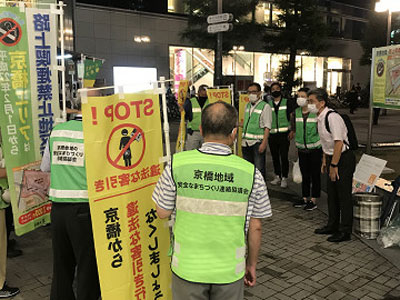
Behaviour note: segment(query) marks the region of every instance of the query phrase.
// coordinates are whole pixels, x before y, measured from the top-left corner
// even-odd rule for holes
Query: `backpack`
[[[342,118],[346,126],[347,130],[348,144],[345,140],[344,142],[349,148],[349,150],[357,150],[358,148],[358,140],[352,123],[348,115],[346,114],[341,114],[335,110],[331,110],[327,112],[325,119],[325,124],[326,130],[330,133],[331,133],[329,124],[328,119],[329,114],[331,113],[335,113],[339,114]]]

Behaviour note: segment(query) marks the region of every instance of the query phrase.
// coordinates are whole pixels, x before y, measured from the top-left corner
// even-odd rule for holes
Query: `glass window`
[[[276,6],[271,5],[272,8],[273,6],[272,15],[272,26],[279,27],[285,27],[285,23],[281,21],[280,22],[279,16],[282,15],[282,11],[278,10]]]

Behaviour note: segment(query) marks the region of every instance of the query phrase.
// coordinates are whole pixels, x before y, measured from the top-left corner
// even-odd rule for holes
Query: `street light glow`
[[[375,9],[376,12],[384,12],[388,10],[391,12],[400,12],[400,1],[398,0],[380,0],[380,2],[376,2]]]

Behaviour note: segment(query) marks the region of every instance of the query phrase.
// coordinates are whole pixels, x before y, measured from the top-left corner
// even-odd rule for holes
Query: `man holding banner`
[[[52,224],[53,270],[53,276],[50,300],[74,300],[75,296],[72,286],[74,280],[75,268],[77,268],[77,299],[98,300],[100,294],[100,290],[94,245],[88,196],[82,126],[81,103],[78,97],[77,104],[78,113],[75,119],[58,125],[53,130],[42,160],[41,170],[47,172],[51,171],[51,183],[49,195],[52,202],[51,220]]]
[[[254,286],[256,282],[256,267],[261,238],[261,219],[272,215],[267,189],[261,173],[250,163],[232,154],[231,149],[237,134],[237,112],[235,108],[223,102],[217,102],[206,106],[202,113],[200,130],[205,142],[199,150],[188,151],[175,154],[171,163],[167,165],[152,195],[157,207],[157,212],[160,218],[168,218],[176,208],[173,249],[171,268],[173,272],[172,289],[174,300],[206,299],[230,300],[244,299],[244,284]],[[246,237],[248,248],[248,256],[246,260]]]
[[[265,179],[266,174],[265,171],[265,158],[269,134],[271,128],[272,116],[272,111],[269,105],[262,98],[261,86],[257,83],[253,83],[248,86],[249,102],[246,106],[244,116],[242,140],[242,148],[243,158],[254,164],[257,169],[259,170]]]
[[[200,133],[199,128],[201,121],[202,110],[206,107],[209,103],[207,95],[207,85],[201,85],[198,90],[198,97],[194,97],[189,100],[186,100],[184,104],[185,115],[187,120],[188,120],[187,131],[186,150],[191,150],[200,148],[203,142],[203,138]]]

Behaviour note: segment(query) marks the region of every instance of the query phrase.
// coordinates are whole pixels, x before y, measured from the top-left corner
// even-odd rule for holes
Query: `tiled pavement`
[[[263,299],[274,300],[299,299],[320,300],[324,299],[331,300],[341,299],[345,300],[356,299],[368,300],[375,299],[400,299],[400,270],[363,243],[357,238],[353,236],[351,241],[338,244],[333,244],[326,241],[326,236],[313,235],[313,230],[317,227],[325,224],[327,216],[318,210],[306,212],[301,209],[294,209],[291,204],[297,196],[289,190],[283,192],[278,188],[270,188],[270,194],[273,210],[273,217],[263,222],[263,236],[258,267],[258,283],[255,287],[246,289],[244,297],[248,300],[256,300]],[[51,256],[50,227],[44,227],[18,239],[18,243],[24,252],[23,256],[8,260],[8,280],[10,285],[20,287],[22,292],[13,299],[18,300],[48,300],[51,280]]]
[[[266,299],[270,300],[301,299],[320,300],[324,299],[333,300],[341,299],[345,300],[358,299],[366,300],[375,299],[400,299],[400,270],[363,243],[357,238],[353,236],[351,242],[337,243],[331,243],[326,241],[327,236],[313,234],[314,229],[325,224],[327,216],[318,210],[308,212],[298,209],[294,209],[290,200],[294,200],[298,196],[270,189],[270,194],[273,211],[273,217],[263,222],[263,234],[262,245],[258,267],[258,284],[253,288],[246,289],[245,296],[246,300]]]

